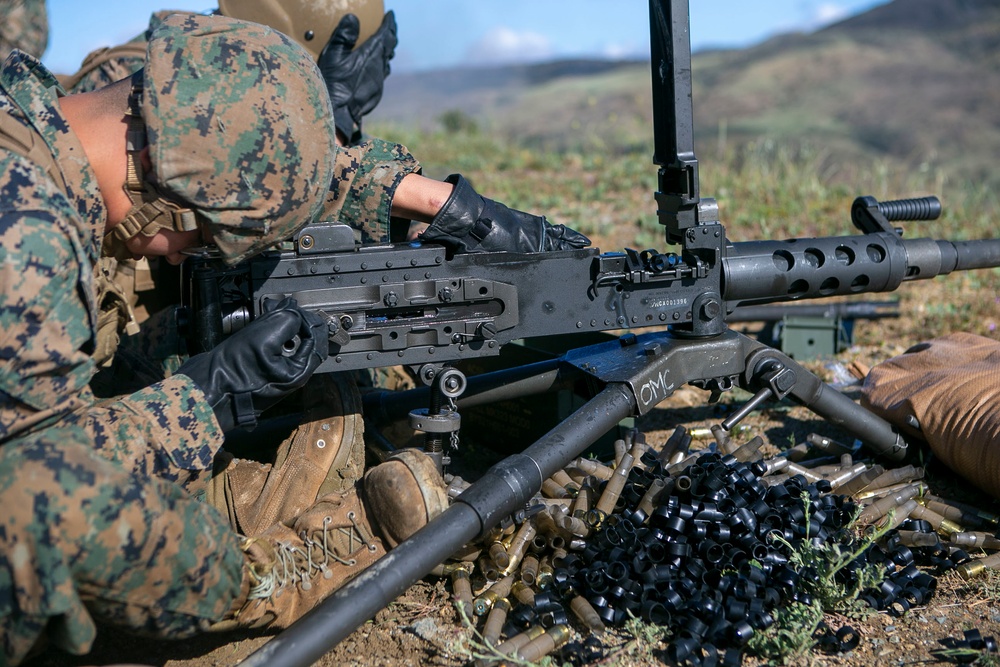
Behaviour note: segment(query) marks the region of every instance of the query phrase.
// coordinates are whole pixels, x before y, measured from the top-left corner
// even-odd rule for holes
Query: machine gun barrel
[[[728,246],[723,261],[722,296],[731,305],[765,303],[895,290],[903,281],[928,279],[954,271],[1000,267],[1000,239],[955,242],[943,240],[923,239],[904,240],[891,231],[852,236],[797,239],[782,241],[756,241],[735,243]]]

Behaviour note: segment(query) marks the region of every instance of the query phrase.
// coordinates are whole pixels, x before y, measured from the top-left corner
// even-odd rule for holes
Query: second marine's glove
[[[453,174],[444,180],[455,185],[453,192],[420,238],[426,241],[440,243],[456,253],[491,252],[502,251],[524,253],[577,249],[589,246],[591,241],[583,234],[563,225],[552,225],[542,217],[509,208],[503,204],[479,195],[465,178],[458,174]]]
[[[353,14],[347,14],[340,21],[329,42],[319,56],[318,65],[325,80],[333,107],[335,125],[350,146],[361,141],[361,118],[374,109],[382,97],[384,80],[390,73],[389,61],[392,59],[397,42],[396,27],[393,11],[388,11],[379,29],[360,45],[356,45],[360,30],[359,19]]]
[[[228,431],[238,426],[250,429],[254,427],[261,412],[277,403],[280,399],[303,385],[327,356],[329,345],[327,326],[320,315],[299,308],[293,299],[283,299],[276,308],[264,314],[207,352],[193,356],[178,369],[176,373],[186,375],[203,391],[223,431]]]

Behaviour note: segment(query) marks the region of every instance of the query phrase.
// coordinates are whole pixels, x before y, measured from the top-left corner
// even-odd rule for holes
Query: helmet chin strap
[[[123,189],[133,205],[122,222],[116,225],[104,235],[101,254],[122,259],[132,258],[132,254],[126,249],[125,242],[140,234],[150,238],[162,229],[185,232],[199,229],[195,211],[166,198],[159,192],[154,184],[145,178],[145,172],[139,155],[147,144],[146,128],[141,113],[141,106],[143,91],[143,70],[132,75],[132,87],[128,98],[126,147],[127,165],[126,179]]]

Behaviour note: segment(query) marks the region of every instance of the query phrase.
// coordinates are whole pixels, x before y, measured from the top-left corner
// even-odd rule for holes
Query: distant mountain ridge
[[[812,33],[780,35],[748,49],[699,52],[693,59],[696,149],[701,152],[723,140],[731,145],[764,137],[787,142],[813,144],[841,159],[888,159],[939,170],[947,178],[999,180],[995,163],[1000,153],[1000,3],[996,0],[896,0]],[[610,146],[648,143],[652,131],[649,63],[576,60],[517,67],[452,70],[390,75],[382,103],[371,118],[372,123],[398,123],[429,129],[440,128],[439,117],[448,110],[466,114],[486,130],[515,137],[546,149],[579,148],[587,150]]]

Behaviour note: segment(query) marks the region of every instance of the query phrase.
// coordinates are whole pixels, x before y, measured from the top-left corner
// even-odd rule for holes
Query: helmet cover
[[[142,110],[157,188],[167,196],[190,205],[208,227],[226,262],[232,265],[287,237],[318,216],[332,179],[336,147],[331,108],[325,84],[313,59],[302,47],[270,27],[221,16],[177,14],[166,17],[148,38]]]

